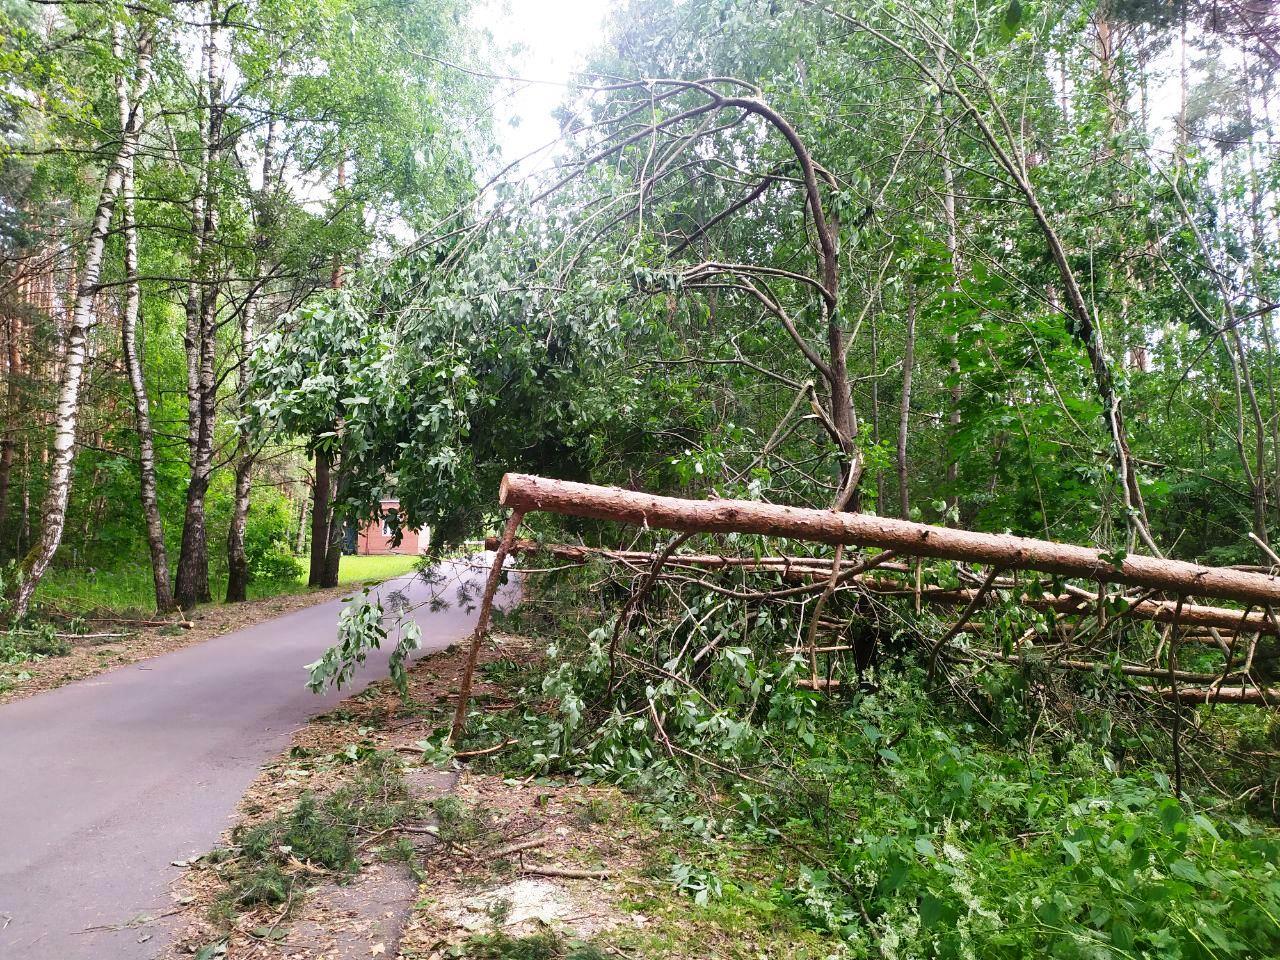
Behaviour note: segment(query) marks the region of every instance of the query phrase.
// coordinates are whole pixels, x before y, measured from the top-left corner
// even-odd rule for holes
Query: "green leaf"
[[[936,925],[943,918],[945,905],[942,901],[930,893],[926,893],[920,901],[919,913],[922,926],[927,929]]]
[[[1175,876],[1197,885],[1205,885],[1207,881],[1201,871],[1191,862],[1185,859],[1180,859],[1173,862],[1170,866],[1170,872]]]
[[[1012,0],[1006,10],[1003,19],[1003,30],[1007,36],[1012,36],[1017,30],[1021,24],[1023,19],[1023,9],[1020,0]]]

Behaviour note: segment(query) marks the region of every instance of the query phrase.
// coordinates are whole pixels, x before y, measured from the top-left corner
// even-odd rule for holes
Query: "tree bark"
[[[908,442],[915,346],[916,308],[914,286],[908,281],[906,293],[907,299],[905,342],[903,358],[903,374],[896,453],[901,518],[910,519],[910,496],[908,478]]]
[[[487,634],[494,600],[499,586],[506,558],[523,517],[522,511],[516,508],[508,518],[500,544],[495,552],[493,564],[487,578],[475,628],[470,639],[468,654],[460,684],[457,702],[449,740],[454,744],[464,732],[473,679],[480,645]]]
[[[22,340],[24,333],[24,323],[16,310],[8,318],[6,353],[6,372],[7,390],[6,405],[7,421],[4,435],[0,440],[0,536],[6,530],[9,513],[10,487],[18,433],[22,423],[22,386],[25,376],[23,361]]]
[[[227,602],[243,602],[247,600],[247,589],[249,574],[246,546],[247,520],[250,508],[254,454],[246,428],[241,426],[238,433],[234,472],[233,510],[227,536],[228,581],[225,598]],[[243,307],[240,328],[240,384],[237,405],[242,417],[247,404],[247,366],[256,311],[256,292],[251,292]]]
[[[340,456],[333,471],[334,479],[329,509],[327,547],[325,552],[321,583],[323,587],[338,587],[340,567],[345,531],[345,523],[335,507],[343,501],[348,491],[349,476],[344,469],[345,458]]]
[[[190,468],[182,540],[174,594],[183,610],[211,600],[208,573],[208,542],[205,501],[212,474],[217,385],[215,375],[218,287],[215,281],[211,243],[219,224],[214,170],[222,128],[221,75],[216,45],[218,10],[216,0],[209,0],[203,66],[207,124],[202,131],[202,167],[197,195],[197,249],[196,282],[190,290],[187,305],[187,342]]]
[[[330,516],[329,527],[329,538],[323,568],[321,586],[326,587],[338,587],[340,566],[344,535],[344,521],[334,513]]]
[[[87,354],[88,337],[96,321],[95,304],[105,245],[115,204],[126,170],[136,150],[141,124],[138,102],[145,96],[150,79],[151,36],[143,29],[137,40],[138,60],[127,124],[121,132],[119,146],[105,176],[90,227],[83,266],[80,270],[68,328],[54,420],[54,432],[46,490],[42,510],[44,523],[39,537],[22,562],[20,581],[14,594],[13,613],[15,619],[25,616],[35,591],[61,543],[69,497],[80,406],[80,391]],[[131,96],[126,82],[122,77],[117,90],[121,99]]]
[[[883,306],[878,303],[876,309],[871,312],[869,327],[870,355],[870,399],[871,403],[870,418],[873,444],[878,448],[881,441],[881,423],[879,381],[880,377],[879,338],[878,320]],[[876,473],[876,502],[878,510],[884,510],[886,490],[885,471],[879,469]]]
[[[319,585],[323,587],[337,587],[339,578],[343,535],[343,524],[335,513],[335,505],[342,501],[347,487],[343,471],[345,458],[340,457],[335,460],[331,454],[329,463],[332,479],[327,503],[326,536],[319,566]],[[344,284],[344,273],[341,258],[336,252],[332,258],[330,284],[330,289],[339,290]],[[341,157],[337,167],[337,191],[340,195],[346,186],[346,168],[345,157]],[[320,540],[313,544],[313,569],[315,569],[314,557]],[[337,469],[333,470],[336,462]]]
[[[123,361],[133,396],[135,425],[139,443],[140,500],[151,561],[157,612],[166,613],[174,608],[165,538],[158,500],[154,434],[137,332],[141,295],[139,278],[139,241],[134,209],[135,167],[133,156],[126,161],[121,190],[121,227],[125,242],[125,299],[121,321]],[[127,126],[128,106],[122,99],[121,106],[122,127]],[[142,109],[139,103],[135,108],[142,123]]]
[[[1232,631],[1257,632],[1274,635],[1280,632],[1266,615],[1260,612],[1248,612],[1221,607],[1183,603],[1179,622],[1187,626],[1211,628]],[[1089,613],[1096,605],[1085,598],[1065,594],[1035,597],[1023,594],[1017,596],[1017,604],[1039,610],[1051,610],[1067,616]],[[1175,602],[1159,600],[1140,600],[1125,611],[1125,616],[1162,623],[1172,623],[1176,610]],[[924,602],[955,606],[963,606],[971,601],[976,591],[969,589],[927,588],[919,593]],[[908,585],[883,578],[866,577],[858,581],[871,592],[882,593],[912,592]],[[1006,591],[1010,589],[1007,585],[997,584],[996,590]]]
[[[952,274],[947,286],[948,292],[953,294],[957,291],[961,270],[956,204],[955,175],[948,142],[944,99],[939,90],[937,118],[937,133],[941,160],[943,184],[942,202],[946,233],[946,246]],[[950,333],[947,338],[952,354],[948,364],[948,372],[952,381],[948,414],[948,445],[953,445],[960,428],[962,394],[958,353],[959,341],[958,333]],[[959,500],[958,481],[958,462],[952,449],[947,455],[945,479],[948,511],[958,515]],[[941,46],[937,52],[939,72],[945,72],[945,56]],[[954,18],[953,4],[948,3],[948,30]]]
[[[832,562],[818,557],[776,556],[758,557],[675,553],[668,558],[667,566],[674,568],[698,568],[712,570],[745,569],[781,574],[788,579],[822,580],[830,577]],[[1261,611],[1243,611],[1230,608],[1183,603],[1180,622],[1189,627],[1210,627],[1232,632],[1280,634],[1275,622]],[[511,547],[512,554],[545,553],[560,561],[583,564],[595,557],[637,568],[652,565],[658,555],[648,551],[614,550],[570,544],[551,544],[528,540],[516,540]],[[1038,610],[1051,610],[1067,616],[1086,614],[1096,607],[1092,600],[1067,594],[1034,596],[1016,592],[1016,603]],[[911,567],[904,565],[881,564],[875,574],[858,575],[849,579],[867,591],[880,594],[917,594],[912,585],[883,576],[883,572],[908,573]],[[1124,616],[1164,623],[1172,623],[1176,605],[1170,601],[1143,599],[1132,601]],[[963,607],[974,599],[977,590],[962,588],[926,588],[917,593],[923,602]],[[1015,583],[996,580],[992,590],[1004,593],[1019,590]],[[500,538],[490,537],[485,540],[485,550],[497,550]]]
[[[247,520],[251,504],[252,472],[256,455],[246,426],[242,423],[237,429],[233,507],[227,538],[228,580],[226,602],[242,602],[247,600],[247,587],[250,575],[246,547]],[[238,416],[243,419],[248,408],[249,390],[248,367],[252,346],[258,301],[263,292],[262,257],[255,253],[253,276],[240,314],[239,337],[239,381],[236,400]],[[267,127],[261,167],[262,186],[255,209],[256,235],[255,249],[261,251],[271,242],[272,221],[268,200],[273,171],[275,122],[271,120]]]
[[[315,453],[315,475],[312,487],[313,499],[311,526],[311,547],[308,586],[318,587],[323,584],[325,565],[328,549],[332,486],[331,488],[330,454],[318,448]]]
[[[1097,582],[1119,583],[1162,590],[1174,594],[1207,596],[1269,606],[1280,605],[1280,577],[1139,555],[1113,558],[1096,549],[1017,536],[966,531],[883,517],[789,507],[741,500],[694,501],[511,473],[502,480],[499,503],[523,512],[544,511],[662,529],[715,533],[744,533],[895,550],[899,554],[990,564],[1007,569],[1037,570]]]
[[[310,499],[305,490],[305,480],[303,495],[298,498],[298,511],[296,539],[294,549],[295,555],[301,555],[306,548],[308,505]]]
[[[1243,705],[1275,706],[1280,703],[1280,689],[1274,688],[1212,686],[1208,688],[1185,687],[1169,688],[1141,688],[1145,692],[1158,696],[1168,701],[1188,705],[1211,703],[1225,703]]]

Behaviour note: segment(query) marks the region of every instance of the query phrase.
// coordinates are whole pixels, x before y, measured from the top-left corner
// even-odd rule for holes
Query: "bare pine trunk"
[[[121,133],[119,148],[103,181],[87,240],[85,256],[72,306],[55,411],[53,439],[47,485],[42,510],[44,520],[40,536],[22,562],[21,577],[14,597],[13,612],[15,619],[26,615],[34,592],[61,543],[69,497],[80,406],[80,392],[86,358],[88,337],[96,318],[94,308],[105,245],[116,200],[127,169],[134,155],[140,130],[140,113],[135,106],[145,95],[149,81],[150,35],[144,32],[139,34],[137,73],[133,92],[134,110],[128,110],[128,82],[121,77],[117,88],[128,123]]]
[[[31,503],[30,490],[30,452],[28,439],[24,437],[23,441],[21,510],[17,540],[17,552],[21,553],[31,539],[30,522],[30,507]]]
[[[7,393],[7,419],[4,436],[0,440],[0,534],[6,529],[9,512],[10,487],[17,437],[22,424],[20,383],[24,374],[21,340],[25,331],[21,317],[16,314],[9,317],[7,333],[6,365]]]
[[[904,556],[929,557],[989,565],[1004,570],[1037,570],[1090,581],[1143,587],[1185,597],[1193,594],[1267,606],[1280,605],[1280,577],[1129,553],[1119,563],[1109,554],[1093,548],[1003,534],[982,533],[865,514],[807,509],[742,500],[688,500],[580,483],[509,473],[501,480],[499,504],[523,513],[538,511],[605,520],[652,529],[714,533],[741,533],[892,550]]]

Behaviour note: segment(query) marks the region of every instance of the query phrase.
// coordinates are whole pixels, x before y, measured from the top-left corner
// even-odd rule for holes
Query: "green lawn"
[[[389,554],[387,555],[353,556],[344,556],[341,561],[338,583],[343,584],[385,580],[414,570],[419,560],[418,556]],[[305,584],[305,574],[300,582]]]
[[[121,614],[145,614],[153,609],[153,592],[150,568],[144,563],[117,570],[82,570],[55,568],[48,572],[36,592],[36,603],[48,605],[63,613],[78,614],[109,611]],[[383,580],[413,571],[419,557],[402,555],[376,555],[372,556],[343,556],[338,579],[341,585],[355,585]],[[250,597],[254,599],[306,591],[306,570],[310,558],[303,557],[303,575],[295,582],[250,584]],[[220,602],[225,589],[225,578],[216,578],[211,587],[216,602]]]

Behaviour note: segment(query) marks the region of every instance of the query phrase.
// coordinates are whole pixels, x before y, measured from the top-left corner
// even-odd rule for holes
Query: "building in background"
[[[390,554],[417,555],[426,552],[430,543],[430,528],[423,530],[404,528],[399,545],[392,546],[395,518],[399,516],[400,505],[397,499],[383,499],[381,503],[381,519],[368,521],[358,534],[353,551],[359,555]]]

